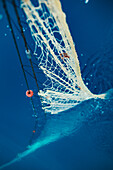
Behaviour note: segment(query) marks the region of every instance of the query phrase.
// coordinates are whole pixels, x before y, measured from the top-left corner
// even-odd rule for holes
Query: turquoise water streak
[[[109,107],[113,105],[113,100],[107,99],[108,100],[94,99],[90,99],[92,100],[85,101],[81,104],[67,111],[63,112],[62,111],[60,115],[53,115],[52,117],[48,118],[43,130],[40,136],[39,137],[32,145],[28,146],[27,150],[22,153],[19,153],[16,158],[15,158],[11,161],[0,167],[0,169],[4,168],[16,162],[21,160],[21,158],[23,158],[32,153],[41,147],[69,135],[74,134],[80,129],[80,127],[84,125],[84,123],[88,123],[91,129],[91,124],[92,124],[100,119],[105,121],[107,119],[108,115],[106,115],[108,109],[109,113],[109,115],[113,113],[113,109],[112,106],[109,110]]]

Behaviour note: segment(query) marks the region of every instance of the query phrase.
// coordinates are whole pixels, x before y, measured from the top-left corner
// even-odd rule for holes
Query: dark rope
[[[16,5],[14,0],[12,1],[13,3],[14,9],[17,17],[18,23],[20,27],[21,33],[24,41],[25,47],[27,51],[28,53],[29,51],[29,50],[26,39],[24,35],[23,29],[21,23],[20,19],[16,6]],[[32,61],[33,60],[29,59],[33,73],[35,79],[36,85],[38,89],[38,93],[39,91],[39,87],[36,76],[33,66]]]
[[[27,86],[28,91],[29,89],[29,87],[26,75],[23,65],[22,61],[18,47],[15,36],[12,25],[10,18],[10,16],[7,9],[6,2],[5,0],[2,0],[3,6],[8,20],[10,28],[11,28],[11,31],[15,45],[18,55],[21,66],[24,76],[25,81]],[[35,113],[36,115],[35,110],[34,104],[32,98],[30,98],[32,106],[34,113],[34,115]]]
[[[33,65],[31,58],[32,57],[28,47],[28,45],[25,37],[21,23],[20,17],[19,16],[18,11],[16,7],[15,0],[12,0],[12,1],[16,15],[18,22],[21,32],[24,42],[27,54],[28,52],[30,56],[30,58],[29,59],[32,70],[36,84],[38,91],[39,93],[40,89],[39,91],[39,86],[37,80],[37,79]],[[29,144],[32,144],[32,141],[34,137],[34,135],[37,129],[38,123],[38,118],[36,113],[34,114],[35,116],[35,124],[33,130],[32,135],[30,139]],[[41,95],[40,97],[41,102],[42,100]]]
[[[26,75],[24,68],[24,66],[22,62],[21,56],[19,50],[16,40],[12,25],[11,21],[11,17],[10,16],[7,8],[6,1],[4,0],[2,0],[3,6],[8,20],[10,28],[11,28],[11,31],[15,45],[18,55],[21,66],[24,76],[25,81],[27,86],[28,91],[29,89],[29,87]],[[25,45],[27,52],[29,52],[29,50],[26,39],[25,38],[21,23],[17,9],[17,7],[14,0],[12,0],[12,1],[15,11],[17,17],[18,23],[20,27],[21,32]],[[30,98],[32,106],[33,112],[34,112],[35,122],[31,138],[30,139],[29,144],[32,144],[32,141],[35,133],[37,129],[38,121],[38,116],[37,116],[33,100],[34,99]],[[36,81],[36,85],[38,89],[38,93],[39,91],[39,87],[37,81],[36,75],[33,67],[33,63],[32,63],[31,59],[29,59],[33,73],[35,81]],[[41,100],[41,97],[40,98]]]
[[[26,75],[24,69],[23,65],[20,54],[16,40],[13,29],[10,18],[7,8],[5,0],[2,0],[4,9],[9,23],[9,25],[11,29],[11,31],[13,38],[16,48],[19,58],[19,59],[21,66],[24,76],[28,90],[29,88],[29,87]]]

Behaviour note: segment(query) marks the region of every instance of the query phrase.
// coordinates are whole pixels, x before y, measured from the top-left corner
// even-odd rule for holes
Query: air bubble
[[[101,114],[104,114],[104,111],[101,111]]]
[[[23,28],[23,32],[25,32],[25,28]]]
[[[0,20],[2,20],[3,16],[4,15],[0,14]]]
[[[85,0],[85,4],[87,4],[89,1],[90,0]]]

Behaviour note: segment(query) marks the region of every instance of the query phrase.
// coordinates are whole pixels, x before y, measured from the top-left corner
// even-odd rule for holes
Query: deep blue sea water
[[[101,108],[94,113],[94,116],[91,115],[76,132],[57,141],[43,147],[16,163],[4,169],[11,170],[15,169],[19,170],[30,169],[37,170],[112,170],[113,168],[113,116],[113,106],[112,108],[113,100],[102,103],[102,109]],[[88,88],[94,93],[101,93],[113,88],[113,80],[112,76],[113,70],[113,12],[113,2],[110,0],[99,1],[90,0],[86,5],[83,0],[71,0],[73,1],[62,0],[61,2],[67,17],[67,21],[74,41],[79,58],[81,69],[83,70],[82,75],[84,78],[85,83],[88,83]],[[12,37],[7,19],[2,5],[2,1],[0,1],[0,24],[0,87],[1,91],[0,104],[0,165],[11,160],[19,153],[23,152],[26,148],[29,142],[35,122],[32,116],[33,112],[29,99],[25,95],[26,89],[27,89],[18,57],[14,42]],[[25,48],[21,36],[15,26],[14,28],[21,55],[24,56]],[[17,22],[13,12],[11,3],[7,3],[10,14],[13,22],[17,25]],[[83,107],[84,114],[86,114],[84,104],[87,108],[87,112],[90,112],[90,107],[87,107],[92,104],[87,102],[79,107]],[[100,114],[100,110],[104,111],[103,115]],[[41,130],[43,131],[43,126],[41,126]],[[31,80],[30,84],[33,85]],[[24,62],[27,62],[25,58]],[[40,89],[41,87],[41,81],[40,83]],[[95,64],[93,69],[93,64]],[[93,78],[90,77],[91,74]],[[87,66],[85,67],[86,62]],[[40,113],[41,109],[39,109]]]

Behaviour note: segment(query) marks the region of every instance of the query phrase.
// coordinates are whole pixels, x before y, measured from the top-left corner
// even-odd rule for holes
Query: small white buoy
[[[31,59],[31,55],[30,50],[25,50],[25,52],[27,56],[28,59]]]

